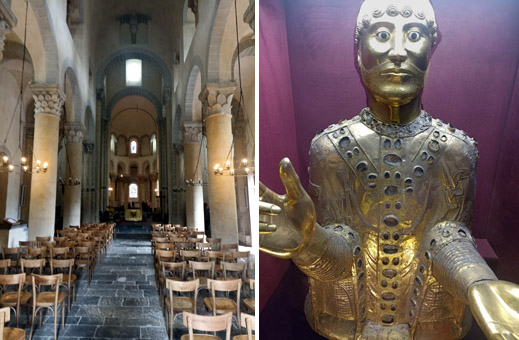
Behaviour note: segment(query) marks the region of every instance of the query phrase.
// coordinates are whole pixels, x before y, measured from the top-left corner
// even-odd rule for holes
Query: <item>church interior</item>
[[[11,339],[89,338],[176,339],[209,323],[221,338],[229,334],[250,337],[254,323],[254,232],[256,203],[255,160],[255,0],[146,0],[0,0],[0,214],[1,280],[12,277],[0,296],[0,322]],[[58,277],[63,286],[57,303],[48,305],[32,303],[41,276]],[[235,291],[224,300],[217,291]]]

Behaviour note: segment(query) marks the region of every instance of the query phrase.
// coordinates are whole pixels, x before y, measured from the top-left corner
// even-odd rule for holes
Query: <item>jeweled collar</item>
[[[422,110],[420,116],[416,118],[413,122],[407,124],[389,123],[381,120],[372,115],[369,109],[365,107],[359,115],[362,122],[369,128],[382,135],[394,138],[402,138],[415,136],[419,133],[428,129],[431,125],[432,118],[429,114]]]

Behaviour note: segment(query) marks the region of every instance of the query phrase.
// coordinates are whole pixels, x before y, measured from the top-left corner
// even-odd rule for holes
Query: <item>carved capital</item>
[[[66,123],[64,126],[66,140],[68,144],[73,143],[82,143],[84,133],[86,130],[82,124],[80,123]]]
[[[201,93],[199,98],[202,102],[208,116],[215,114],[231,114],[231,105],[233,97],[234,92],[236,88],[236,84],[233,82],[226,83],[208,83],[206,87],[202,93]]]
[[[202,128],[203,126],[201,121],[190,121],[184,123],[184,139],[185,143],[195,143],[200,142],[200,137],[202,133]]]
[[[7,33],[9,33],[10,29],[6,22],[0,18],[0,60],[4,59],[3,58],[3,52],[5,45],[5,38]]]
[[[94,150],[94,143],[83,143],[83,147],[84,153],[89,154],[93,154]]]
[[[33,94],[33,98],[35,102],[35,116],[41,114],[48,114],[53,115],[60,118],[62,110],[62,107],[66,98],[64,93],[59,89],[58,85],[54,84],[31,84],[30,87]]]

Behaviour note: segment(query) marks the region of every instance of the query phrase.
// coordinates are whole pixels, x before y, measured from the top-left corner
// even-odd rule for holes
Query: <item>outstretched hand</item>
[[[483,281],[476,284],[469,289],[468,297],[471,310],[479,326],[489,340],[519,340],[519,286],[513,283],[502,281]]]
[[[285,187],[286,191],[286,195],[277,195],[260,182],[260,201],[259,205],[260,221],[260,249],[275,256],[283,258],[291,258],[306,246],[310,241],[314,234],[316,222],[315,209],[311,199],[302,186],[298,177],[289,159],[285,157],[280,163],[279,170],[281,179]]]

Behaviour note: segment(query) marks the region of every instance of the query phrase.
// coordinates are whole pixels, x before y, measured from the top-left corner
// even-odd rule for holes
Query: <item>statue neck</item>
[[[383,103],[378,101],[370,94],[368,94],[368,104],[371,114],[377,118],[383,121],[395,123],[400,124],[408,124],[414,121],[421,113],[421,96],[418,96],[411,101],[407,104],[394,106]]]

